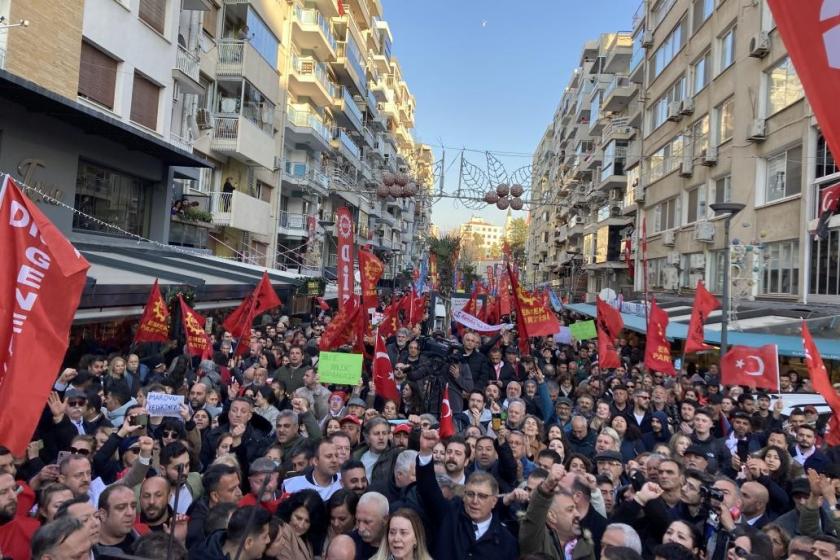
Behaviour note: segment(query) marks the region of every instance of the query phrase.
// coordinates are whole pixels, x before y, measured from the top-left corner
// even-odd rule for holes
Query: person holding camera
[[[464,399],[474,387],[474,383],[471,371],[468,364],[464,362],[460,347],[448,345],[444,347],[441,343],[426,340],[425,360],[420,360],[418,367],[412,367],[408,375],[408,380],[417,382],[425,399],[425,409],[434,414],[439,414],[445,386],[449,385],[449,407],[453,416],[464,410]]]

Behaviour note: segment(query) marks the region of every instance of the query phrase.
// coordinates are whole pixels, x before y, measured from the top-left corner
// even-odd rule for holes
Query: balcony
[[[604,73],[615,74],[624,70],[632,57],[633,51],[633,39],[631,33],[627,32],[620,32],[613,35],[608,43],[606,48],[607,54],[603,71]]]
[[[335,99],[335,103],[339,110],[336,115],[340,126],[352,125],[356,131],[361,132],[364,128],[363,123],[364,117],[355,100],[346,87],[341,87],[337,89],[339,92]]]
[[[242,115],[236,116],[216,115],[214,120],[215,126],[212,132],[211,149],[220,153],[228,155],[248,165],[258,165],[268,169],[274,169],[275,162],[274,155],[275,151],[273,138],[251,120]]]
[[[624,165],[627,147],[615,147],[615,153],[602,169],[601,179],[598,188],[603,191],[608,191],[609,189],[618,188],[624,189],[627,183],[627,179],[624,169]]]
[[[278,72],[253,48],[249,42],[230,40],[222,40],[217,43],[218,55],[218,63],[216,67],[216,75],[221,80],[227,77],[245,78],[270,100],[275,103],[281,98],[280,81]]]
[[[292,144],[303,144],[315,151],[327,151],[331,149],[331,132],[319,115],[310,109],[290,105],[287,109],[287,124],[286,139]]]
[[[289,90],[298,97],[303,96],[311,98],[318,107],[326,107],[332,105],[337,92],[336,86],[330,80],[326,64],[318,61],[312,57],[301,57],[293,54],[292,61],[292,71],[289,76]]]
[[[307,228],[307,224],[309,216],[301,213],[294,213],[281,211],[279,217],[278,234],[286,237],[301,238],[305,238],[309,236]]]
[[[179,45],[176,54],[176,64],[172,71],[173,78],[181,84],[181,88],[184,93],[200,95],[204,93],[204,89],[199,82],[199,75],[200,65],[199,58]]]
[[[341,79],[341,83],[351,83],[359,94],[366,94],[367,88],[366,73],[364,63],[352,35],[348,35],[349,39],[338,44],[337,59],[333,64],[333,68],[335,72]]]
[[[218,192],[211,192],[211,210],[213,224],[229,227],[261,235],[268,235],[272,233],[271,214],[270,204],[239,191],[234,191],[230,193]]]
[[[329,21],[316,9],[305,9],[300,5],[295,5],[292,23],[292,31],[293,41],[301,50],[311,50],[316,52],[321,60],[330,61],[335,60],[337,49],[337,43],[333,35]]]
[[[361,149],[350,137],[344,130],[338,130],[338,131],[333,142],[333,147],[339,150],[346,159],[356,166],[354,167],[361,168]]]
[[[602,135],[603,142],[606,143],[612,140],[629,140],[634,137],[637,131],[635,128],[628,125],[629,119],[625,117],[618,117],[610,119],[609,124],[604,128]]]
[[[329,192],[329,180],[328,176],[318,169],[310,167],[305,163],[287,161],[285,164],[282,177],[282,182],[292,187],[291,192],[292,196],[304,196],[311,192],[319,196],[324,197],[328,196]]]
[[[638,85],[625,76],[615,76],[611,83],[604,92],[603,110],[610,112],[619,112],[626,108],[637,91]]]

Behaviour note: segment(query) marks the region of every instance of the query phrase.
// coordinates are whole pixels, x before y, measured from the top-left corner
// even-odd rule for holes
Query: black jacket
[[[186,545],[189,550],[203,542],[207,536],[204,528],[205,522],[210,510],[209,503],[207,496],[204,496],[198,500],[194,500],[186,512],[189,518],[186,541]]]
[[[218,530],[210,534],[203,542],[189,548],[189,560],[229,560],[222,548],[226,534],[226,530]]]
[[[469,367],[471,372],[473,381],[476,388],[483,390],[490,379],[492,370],[489,360],[486,356],[476,349],[468,356],[464,355],[464,360]]]
[[[467,516],[462,499],[457,497],[449,501],[444,498],[436,480],[432,461],[425,465],[420,465],[419,457],[416,469],[419,492],[423,497],[427,517],[436,521],[433,525],[436,545],[433,557],[437,560],[495,559],[504,560],[512,560],[518,557],[518,540],[500,520],[498,513],[493,513],[490,526],[484,535],[477,542],[475,539],[472,520]]]
[[[724,470],[731,467],[731,454],[724,442],[724,440],[712,437],[704,441],[699,440],[696,435],[692,435],[692,443],[701,446],[708,461],[708,471],[713,472],[720,470]]]

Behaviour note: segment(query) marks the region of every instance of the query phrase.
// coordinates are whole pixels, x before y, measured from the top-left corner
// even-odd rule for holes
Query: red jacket
[[[24,515],[18,515],[11,521],[0,526],[0,550],[3,556],[12,558],[14,560],[30,560],[31,554],[30,543],[33,536],[40,526],[40,522],[35,519]]]

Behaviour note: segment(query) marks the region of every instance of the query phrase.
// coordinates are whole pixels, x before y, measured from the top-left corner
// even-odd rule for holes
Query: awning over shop
[[[149,246],[128,246],[81,243],[76,242],[75,246],[91,264],[87,282],[76,316],[76,321],[91,321],[136,316],[141,314],[153,282],[157,279],[164,293],[169,288],[182,288],[195,292],[195,309],[202,310],[236,306],[258,283],[264,270],[259,266],[228,260],[213,256]],[[273,286],[284,303],[290,303],[295,291],[303,280],[302,276],[272,269],[268,273]]]
[[[728,330],[728,344],[750,346],[755,347],[770,344],[777,344],[781,356],[804,357],[804,351],[801,337],[793,334],[778,334],[766,332],[745,332],[760,323],[764,324],[762,328],[779,322],[781,315],[771,315],[772,310],[768,310],[764,316],[756,314],[758,310],[749,312],[750,317],[745,317],[735,325],[731,324]],[[664,304],[663,308],[669,313],[670,319],[666,334],[670,340],[686,340],[691,309],[678,304]],[[815,341],[821,354],[824,359],[840,360],[840,338],[824,338],[815,333]],[[704,329],[705,341],[710,344],[720,345],[720,313],[716,312]],[[622,312],[625,328],[644,334],[646,330],[645,318],[643,314]],[[591,317],[596,317],[596,306],[591,304],[569,304],[564,308]],[[787,317],[787,324],[798,324],[798,318]]]

